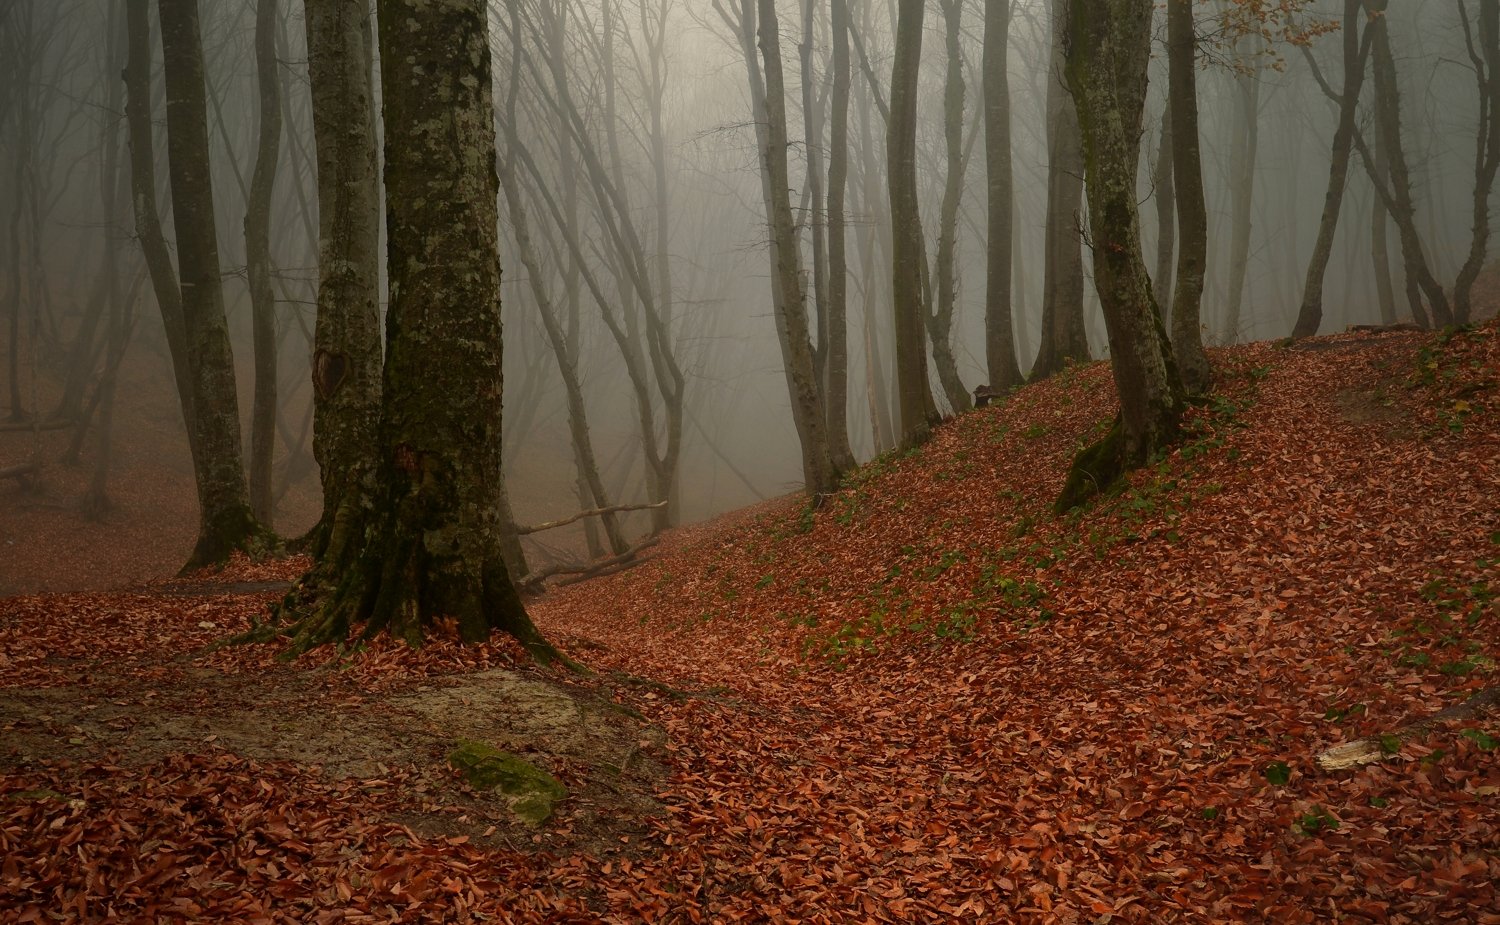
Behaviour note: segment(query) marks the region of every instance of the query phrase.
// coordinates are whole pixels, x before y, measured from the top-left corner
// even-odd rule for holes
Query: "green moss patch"
[[[528,825],[540,825],[550,816],[556,803],[567,797],[568,789],[553,776],[516,755],[480,742],[466,740],[448,754],[448,762],[477,790],[494,792],[507,799],[511,811]]]

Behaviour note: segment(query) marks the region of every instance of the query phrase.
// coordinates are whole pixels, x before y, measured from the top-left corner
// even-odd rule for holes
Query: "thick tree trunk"
[[[929,400],[923,321],[926,310],[922,284],[925,243],[922,239],[917,189],[916,136],[918,84],[925,0],[898,0],[899,19],[896,31],[887,140],[887,166],[893,240],[893,309],[895,317],[895,346],[899,415],[900,445],[909,448],[924,442],[930,433]]]
[[[1390,42],[1388,18],[1385,14],[1386,0],[1366,0],[1372,14],[1367,28],[1372,36],[1372,66],[1376,103],[1375,110],[1377,131],[1387,159],[1390,200],[1387,204],[1397,227],[1401,244],[1408,302],[1415,320],[1426,327],[1427,316],[1422,304],[1422,295],[1426,295],[1433,319],[1440,327],[1452,324],[1452,312],[1445,293],[1431,273],[1416,226],[1410,175],[1401,134],[1399,93],[1395,61]]]
[[[1306,276],[1301,304],[1292,337],[1308,337],[1317,334],[1322,321],[1324,280],[1341,209],[1354,137],[1356,109],[1369,52],[1369,40],[1360,40],[1359,23],[1364,18],[1360,0],[1345,0],[1343,23],[1343,51],[1344,81],[1341,93],[1339,119],[1333,140],[1329,181],[1318,232]]]
[[[1178,371],[1187,390],[1196,393],[1208,389],[1212,375],[1202,342],[1200,315],[1208,248],[1207,214],[1202,176],[1196,83],[1196,39],[1191,0],[1167,0],[1169,75],[1169,101],[1173,129],[1171,133],[1178,219],[1181,236],[1171,314],[1171,340]]]
[[[759,44],[764,62],[766,132],[762,148],[762,161],[769,184],[771,231],[776,253],[776,282],[779,289],[785,337],[783,343],[791,388],[793,418],[801,442],[806,489],[818,493],[835,490],[839,477],[831,458],[821,395],[814,367],[807,312],[800,276],[798,253],[790,201],[783,69],[774,0],[759,0]]]
[[[1260,57],[1252,50],[1243,55],[1243,65],[1251,68],[1248,72],[1235,74],[1237,113],[1234,144],[1230,156],[1231,241],[1230,246],[1226,310],[1220,337],[1221,343],[1233,343],[1239,341],[1243,301],[1248,269],[1252,226],[1253,195],[1259,143]]]
[[[842,472],[854,468],[856,462],[850,443],[847,413],[848,397],[848,325],[847,316],[848,262],[846,238],[845,204],[849,158],[848,121],[851,83],[848,0],[830,0],[830,10],[833,81],[831,90],[827,209],[828,285],[827,323],[827,356],[822,383],[830,453],[834,467]]]
[[[1080,232],[1085,167],[1076,104],[1063,81],[1063,24],[1069,0],[1052,0],[1053,39],[1047,97],[1049,157],[1041,339],[1037,358],[1029,377],[1035,381],[1059,371],[1070,361],[1090,358],[1083,313],[1084,282]]]
[[[1139,465],[1177,438],[1183,409],[1182,386],[1154,298],[1142,255],[1136,199],[1136,181],[1150,44],[1152,0],[1069,0],[1067,78],[1076,102],[1084,141],[1096,281],[1109,338],[1112,364],[1121,410],[1115,426],[1105,440],[1079,454],[1057,507],[1066,510],[1112,482],[1126,468]]]
[[[192,388],[196,441],[195,471],[200,509],[199,536],[185,570],[224,561],[233,551],[260,551],[269,538],[250,510],[242,450],[234,366],[224,311],[210,170],[203,63],[197,0],[159,0],[167,98],[168,154],[181,281],[183,319]]]
[[[380,406],[379,247],[380,197],[371,63],[372,43],[369,0],[305,0],[313,128],[318,173],[319,279],[312,376],[314,399],[313,453],[319,464],[324,506],[321,520],[309,535],[308,550],[316,560],[327,553],[335,560],[346,555],[349,544],[357,544],[375,454]]]
[[[326,560],[302,583],[301,594],[318,602],[294,629],[293,652],[345,635],[362,621],[366,637],[385,630],[416,645],[438,620],[453,620],[464,641],[482,641],[496,628],[513,634],[541,661],[558,657],[532,624],[514,587],[502,554],[500,266],[497,255],[497,192],[489,43],[484,0],[380,0],[379,13],[391,301],[388,317],[376,490],[357,546],[346,546],[340,562]]]
[[[1478,88],[1480,118],[1476,144],[1472,231],[1470,249],[1456,279],[1453,295],[1454,319],[1457,324],[1468,323],[1472,315],[1471,293],[1486,258],[1490,236],[1489,203],[1497,172],[1500,168],[1500,0],[1479,0],[1478,17],[1479,50],[1475,52],[1467,18],[1464,23]]]
[[[991,389],[1002,392],[1023,381],[1017,360],[1013,321],[1012,278],[1013,242],[1013,181],[1011,155],[1010,96],[1008,76],[1010,0],[986,0],[984,10],[983,89],[987,179],[987,238],[985,334],[987,372]]]
[[[268,527],[272,526],[274,504],[272,499],[278,376],[276,302],[271,280],[270,233],[271,198],[277,171],[282,128],[279,79],[275,40],[278,0],[257,0],[255,46],[259,103],[259,140],[244,222],[248,280],[251,302],[255,376],[249,467],[250,506],[257,520]]]

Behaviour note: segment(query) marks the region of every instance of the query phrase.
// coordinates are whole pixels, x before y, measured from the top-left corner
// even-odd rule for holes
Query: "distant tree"
[[[1009,42],[1010,0],[986,0],[982,72],[987,189],[987,227],[985,337],[988,385],[1000,392],[1023,381],[1017,361],[1012,312],[1013,222],[1014,202],[1011,149],[1009,67],[1008,46]]]
[[[512,582],[501,552],[501,373],[500,268],[497,252],[497,180],[489,45],[485,0],[379,0],[379,15],[391,303],[389,308],[378,451],[371,501],[356,534],[360,539],[317,564],[282,608],[300,617],[292,628],[294,652],[343,637],[361,621],[365,638],[384,631],[417,645],[436,621],[453,620],[464,641],[485,640],[495,628],[513,634],[540,661],[559,657],[532,624]]]
[[[1211,372],[1202,342],[1200,314],[1208,251],[1207,215],[1201,165],[1196,74],[1198,44],[1194,24],[1192,0],[1167,0],[1169,86],[1168,97],[1171,119],[1172,166],[1177,206],[1177,224],[1181,237],[1171,311],[1171,340],[1178,369],[1187,390],[1199,393],[1210,386]]]
[[[1126,469],[1143,463],[1178,437],[1183,409],[1183,388],[1152,292],[1141,249],[1136,183],[1150,47],[1152,0],[1070,0],[1066,24],[1067,80],[1077,106],[1085,153],[1094,271],[1109,338],[1112,365],[1121,411],[1107,437],[1078,454],[1057,504],[1059,511],[1069,509],[1114,481]]]
[[[243,460],[234,364],[225,315],[211,179],[202,50],[197,0],[158,0],[165,66],[168,156],[180,275],[181,303],[192,398],[196,480],[200,512],[199,535],[185,570],[224,561],[233,551],[261,551],[271,537],[251,512]]]
[[[1048,159],[1043,296],[1040,346],[1030,376],[1034,381],[1060,371],[1068,361],[1088,360],[1089,350],[1083,318],[1084,280],[1080,233],[1082,215],[1085,166],[1076,105],[1066,86],[1064,75],[1064,26],[1069,0],[1052,0],[1051,11],[1053,34],[1047,91],[1047,137]]]
[[[1459,9],[1470,60],[1475,72],[1480,113],[1476,144],[1473,196],[1473,220],[1470,249],[1458,274],[1453,293],[1454,316],[1457,323],[1467,323],[1471,317],[1471,293],[1487,255],[1490,236],[1489,202],[1500,165],[1500,0],[1479,0],[1477,21],[1478,45],[1464,5],[1460,4]]]
[[[312,373],[314,412],[313,451],[319,465],[323,497],[323,516],[307,537],[307,551],[315,558],[345,559],[351,545],[358,544],[375,451],[380,410],[381,338],[379,323],[379,251],[380,195],[372,71],[371,10],[369,0],[305,0],[305,23],[317,173],[319,273]]]

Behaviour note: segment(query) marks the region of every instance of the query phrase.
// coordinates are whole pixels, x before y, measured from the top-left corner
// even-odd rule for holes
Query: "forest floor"
[[[538,670],[505,640],[466,649],[440,639],[417,651],[387,641],[280,663],[275,645],[213,647],[256,615],[303,562],[238,563],[221,573],[115,591],[0,599],[0,921],[980,922],[1500,922],[1500,714],[1478,710],[1423,735],[1387,736],[1383,759],[1347,771],[1322,771],[1314,757],[1334,745],[1398,730],[1500,683],[1500,324],[1454,335],[1354,334],[1215,351],[1219,388],[1178,450],[1084,512],[1057,518],[1049,511],[1074,450],[1106,428],[1115,404],[1107,364],[1080,366],[943,426],[922,450],[870,462],[818,506],[792,496],[669,534],[650,560],[630,571],[553,591],[531,603],[539,626],[592,674]],[[546,767],[571,789],[552,819],[532,829],[446,767],[446,752],[468,737],[507,747]]]

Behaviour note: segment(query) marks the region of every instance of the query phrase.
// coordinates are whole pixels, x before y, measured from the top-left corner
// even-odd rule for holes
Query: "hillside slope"
[[[507,641],[463,649],[441,639],[416,652],[386,641],[279,665],[275,647],[200,648],[255,616],[272,593],[243,593],[303,565],[273,563],[123,594],[10,598],[0,612],[0,909],[203,919],[584,922],[1500,922],[1500,716],[1485,712],[1421,736],[1390,739],[1387,759],[1351,771],[1320,771],[1313,757],[1331,745],[1398,729],[1500,684],[1500,325],[1456,335],[1349,335],[1217,352],[1219,397],[1194,412],[1190,439],[1121,492],[1062,520],[1049,513],[1075,447],[1102,431],[1114,409],[1108,367],[1082,366],[943,426],[920,452],[870,463],[815,508],[794,496],[668,535],[651,561],[624,573],[557,590],[531,604],[539,625],[596,674],[574,679],[523,667]],[[544,830],[514,828],[443,769],[444,739],[499,736],[555,772],[574,792]],[[537,713],[545,685],[570,689],[594,746],[558,711]]]

